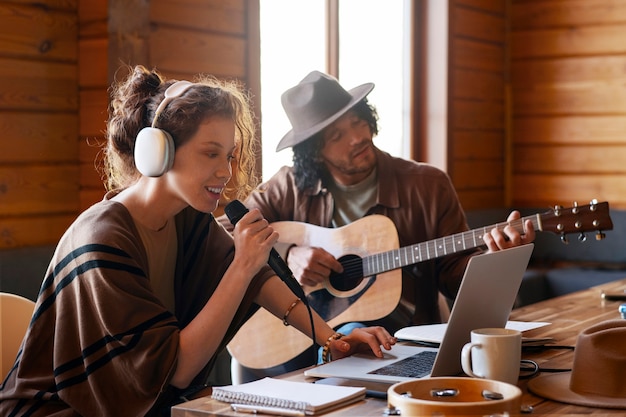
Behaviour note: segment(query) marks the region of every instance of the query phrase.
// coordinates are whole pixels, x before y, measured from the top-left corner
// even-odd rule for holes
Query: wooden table
[[[552,324],[525,332],[524,336],[536,338],[549,337],[555,339],[552,344],[562,346],[575,346],[577,337],[580,332],[593,324],[607,320],[621,318],[618,311],[619,301],[606,301],[601,298],[601,292],[623,292],[626,288],[626,279],[624,279],[537,303],[513,310],[511,320],[530,321],[544,321]],[[520,379],[518,385],[523,391],[522,404],[534,407],[531,415],[578,415],[583,414],[612,415],[625,414],[626,410],[616,410],[584,407],[547,400],[530,393],[527,389],[527,379]],[[224,417],[246,416],[245,414],[232,412],[228,404],[213,400],[208,397],[202,397],[171,408],[173,417],[205,417],[209,416]],[[532,359],[543,368],[570,369],[572,365],[573,353],[571,349],[548,349],[539,351],[524,351],[522,359]],[[382,416],[388,403],[384,400],[368,397],[363,401],[323,415],[328,417],[351,416]],[[305,377],[300,370],[283,376],[287,379],[311,382],[316,378]]]

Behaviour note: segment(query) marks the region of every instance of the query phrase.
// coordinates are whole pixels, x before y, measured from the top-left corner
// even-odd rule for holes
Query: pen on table
[[[292,416],[294,417],[305,416],[304,412],[296,410],[285,409],[277,407],[261,406],[256,405],[238,404],[231,404],[231,408],[235,411],[250,414],[266,414],[282,416]]]
[[[608,301],[626,301],[626,292],[620,293],[608,293],[602,292],[601,294],[601,298]]]
[[[368,397],[382,399],[387,399],[387,392],[383,391],[371,390],[366,390],[366,396]]]

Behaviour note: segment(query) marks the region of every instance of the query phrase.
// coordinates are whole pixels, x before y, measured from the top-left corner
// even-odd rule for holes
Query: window
[[[377,0],[338,0],[338,31],[330,27],[331,35],[327,39],[327,4],[335,1],[309,0],[260,0],[261,25],[261,106],[263,149],[263,180],[267,179],[283,165],[292,165],[291,148],[275,153],[276,144],[291,128],[280,101],[281,94],[290,87],[294,86],[312,70],[330,73],[327,49],[328,39],[336,39],[338,79],[347,90],[367,82],[374,82],[376,86],[368,96],[369,101],[377,108],[379,115],[379,134],[373,141],[378,147],[397,156],[410,157],[408,118],[408,70],[410,41],[409,34],[410,0],[383,1]]]

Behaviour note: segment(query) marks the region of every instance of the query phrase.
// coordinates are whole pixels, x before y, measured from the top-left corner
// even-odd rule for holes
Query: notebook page
[[[365,397],[366,387],[357,387],[322,385],[266,377],[262,379],[242,384],[219,387],[214,387],[212,397],[217,400],[232,403],[270,406],[298,410],[311,414],[319,413],[338,406],[351,403]]]
[[[397,331],[394,336],[401,340],[418,341],[437,343],[441,343],[447,326],[447,323],[423,325],[405,327]],[[549,324],[551,324],[546,322],[532,322],[508,321],[505,328],[523,331],[539,328]]]

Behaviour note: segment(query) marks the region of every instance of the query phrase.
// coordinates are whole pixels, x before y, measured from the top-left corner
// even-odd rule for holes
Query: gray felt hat
[[[283,93],[280,100],[293,128],[280,141],[276,149],[278,151],[294,146],[308,139],[335,121],[370,93],[374,87],[373,83],[362,84],[348,91],[344,89],[334,77],[317,71],[312,71],[298,84]]]

